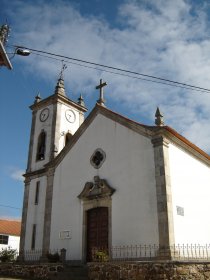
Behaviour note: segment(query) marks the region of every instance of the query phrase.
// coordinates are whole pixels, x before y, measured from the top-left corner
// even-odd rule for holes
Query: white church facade
[[[164,125],[160,111],[156,111],[156,125],[149,126],[138,123],[124,117],[106,108],[104,104],[102,88],[105,84],[100,83],[99,87],[101,95],[93,110],[85,119],[84,114],[87,110],[81,96],[76,104],[65,95],[64,83],[62,77],[58,81],[54,94],[42,100],[37,96],[34,104],[30,107],[32,111],[32,122],[27,169],[25,175],[25,188],[22,219],[20,250],[41,250],[45,253],[49,250],[66,248],[66,260],[91,261],[93,249],[106,248],[108,252],[112,246],[122,246],[144,244],[156,244],[160,247],[157,255],[167,248],[167,258],[171,259],[173,254],[171,247],[179,244],[210,244],[210,225],[208,221],[210,213],[210,156],[171,128]]]

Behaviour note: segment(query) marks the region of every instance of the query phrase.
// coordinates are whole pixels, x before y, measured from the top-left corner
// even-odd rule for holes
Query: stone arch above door
[[[110,186],[105,179],[100,179],[100,177],[98,176],[94,176],[94,178],[93,182],[87,182],[84,187],[82,191],[79,195],[78,198],[84,201],[96,199],[102,199],[106,197],[111,197],[112,195],[115,191],[115,189]]]

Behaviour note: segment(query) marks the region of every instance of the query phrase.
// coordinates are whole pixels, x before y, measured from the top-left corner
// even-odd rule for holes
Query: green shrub
[[[0,261],[3,262],[11,262],[15,260],[17,255],[17,251],[16,249],[6,248],[7,249],[2,249],[0,252]]]
[[[105,262],[106,262],[110,259],[109,258],[108,254],[106,250],[98,250],[95,254],[95,256],[94,261]]]

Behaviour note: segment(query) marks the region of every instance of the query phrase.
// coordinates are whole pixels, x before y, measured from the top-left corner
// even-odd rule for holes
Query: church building
[[[157,244],[158,248],[155,256],[161,255],[161,250],[165,250],[169,259],[173,257],[172,246],[180,244],[210,244],[210,226],[208,222],[210,214],[210,156],[170,127],[164,124],[163,117],[158,108],[155,117],[155,125],[146,125],[129,119],[113,111],[106,107],[103,95],[103,88],[106,84],[101,80],[97,88],[100,92],[99,99],[93,109],[85,119],[84,114],[88,111],[81,95],[77,103],[68,98],[65,92],[63,75],[58,80],[54,94],[44,99],[37,95],[34,103],[30,108],[32,112],[32,120],[27,169],[25,175],[25,183],[20,248],[23,255],[26,250],[36,251],[40,250],[40,259],[47,251],[66,249],[66,260],[87,262],[93,260],[93,253],[95,249],[105,248],[109,253],[114,246],[143,245]]]

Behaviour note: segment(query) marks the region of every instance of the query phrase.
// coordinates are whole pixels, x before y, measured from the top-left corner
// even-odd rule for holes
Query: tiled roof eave
[[[168,126],[164,126],[163,128],[162,126],[162,133],[173,142],[179,146],[183,148],[189,152],[193,155],[200,160],[202,160],[206,164],[210,166],[210,155],[205,152],[197,146],[191,142],[186,138],[180,134],[172,128]]]

